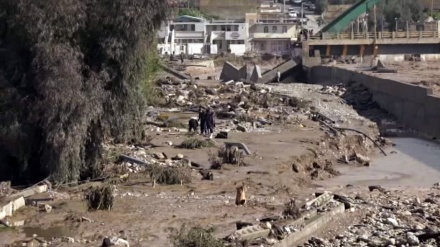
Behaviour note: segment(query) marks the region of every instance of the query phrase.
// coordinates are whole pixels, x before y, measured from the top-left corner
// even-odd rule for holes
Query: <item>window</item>
[[[268,26],[264,26],[264,33],[268,33],[269,31],[268,30]]]
[[[239,30],[239,26],[238,25],[234,25],[236,26],[233,26],[233,31],[238,31]]]
[[[195,24],[191,24],[193,25],[190,25],[191,30],[189,31],[195,31]]]
[[[216,31],[217,30],[217,26],[213,25],[212,28],[213,31]]]
[[[282,32],[285,33],[287,33],[287,26],[283,26],[282,28]]]
[[[277,26],[273,26],[272,28],[272,32],[275,32],[273,33],[277,32]]]

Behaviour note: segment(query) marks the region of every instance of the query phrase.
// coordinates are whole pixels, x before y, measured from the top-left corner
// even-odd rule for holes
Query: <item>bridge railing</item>
[[[434,38],[440,38],[440,31],[403,31],[401,32],[361,32],[359,33],[355,32],[333,33],[324,33],[320,35],[315,35],[308,38],[314,40],[348,40],[371,39],[412,39],[417,38],[415,39]]]

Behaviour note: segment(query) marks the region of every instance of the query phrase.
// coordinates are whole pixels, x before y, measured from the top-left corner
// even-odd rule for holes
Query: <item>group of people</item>
[[[199,111],[199,115],[197,120],[195,119],[190,119],[189,124],[189,131],[197,131],[197,127],[200,126],[200,133],[203,135],[210,135],[211,137],[214,132],[215,126],[215,116],[214,111],[213,111],[209,108],[205,109],[201,107]]]

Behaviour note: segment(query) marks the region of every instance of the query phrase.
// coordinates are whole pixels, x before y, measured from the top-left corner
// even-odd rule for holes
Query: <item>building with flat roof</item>
[[[181,16],[168,23],[164,23],[158,33],[158,48],[161,54],[178,54],[182,53],[191,55],[194,54],[217,54],[223,52],[230,52],[242,56],[247,49],[248,31],[248,25],[242,20],[223,20],[209,21],[203,18],[187,16]]]

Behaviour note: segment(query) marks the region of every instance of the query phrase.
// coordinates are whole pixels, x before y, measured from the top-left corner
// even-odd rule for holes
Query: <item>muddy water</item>
[[[29,237],[33,237],[35,233],[38,237],[39,237],[43,238],[48,241],[52,240],[54,238],[67,237],[65,236],[70,237],[72,234],[72,228],[65,226],[55,226],[57,227],[52,227],[44,229],[43,228],[35,227],[25,227],[22,229],[24,234],[29,238]]]
[[[323,186],[344,186],[348,184],[357,185],[380,185],[392,187],[430,187],[435,183],[440,181],[440,145],[436,143],[414,138],[396,138],[391,140],[397,145],[387,150],[388,156],[377,156],[372,162],[370,167],[360,167],[354,168],[347,165],[340,168],[342,175],[326,181],[317,183]]]

